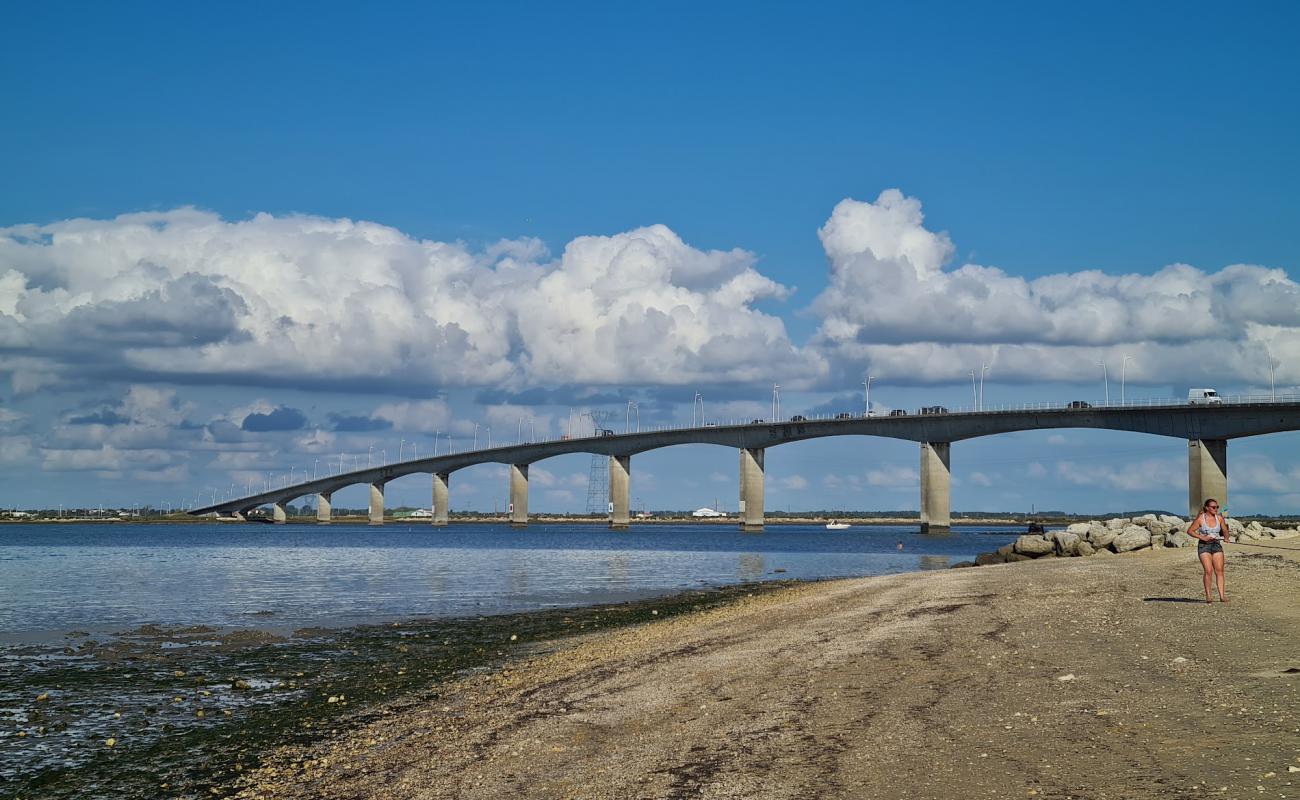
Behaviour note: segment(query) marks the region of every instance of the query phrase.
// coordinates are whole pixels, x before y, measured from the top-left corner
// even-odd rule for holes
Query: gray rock
[[[1049,554],[1054,552],[1054,544],[1039,534],[1027,534],[1019,537],[1013,545],[1014,551],[1019,554],[1035,557]]]
[[[1014,544],[1008,544],[998,548],[995,552],[1004,557],[1014,554]]]
[[[1132,523],[1138,525],[1146,526],[1147,523],[1159,521],[1155,514],[1145,514],[1132,519]]]
[[[1005,563],[1005,556],[999,553],[992,552],[978,554],[974,562],[976,566],[984,566]]]
[[[1227,523],[1230,531],[1234,536],[1247,529],[1244,524],[1234,518],[1227,518]]]
[[[1113,541],[1110,546],[1115,552],[1120,553],[1150,547],[1152,538],[1150,533],[1146,528],[1134,525],[1130,525],[1124,528]]]
[[[1257,520],[1253,520],[1246,524],[1246,528],[1253,531],[1260,531],[1264,529],[1261,523],[1260,524]]]
[[[1100,549],[1109,546],[1114,539],[1118,535],[1118,531],[1110,528],[1102,524],[1095,523],[1090,527],[1087,538],[1094,548]]]
[[[1181,530],[1176,530],[1165,536],[1164,546],[1177,548],[1184,547],[1189,547],[1198,541]]]
[[[1279,530],[1274,537],[1276,539],[1289,539],[1297,537],[1300,537],[1300,529]]]
[[[1096,551],[1095,556],[1112,556],[1115,554],[1110,550],[1105,548],[1101,548]]]
[[[1072,533],[1064,531],[1055,531],[1047,535],[1054,545],[1055,553],[1060,556],[1072,556],[1076,554],[1076,548],[1079,541],[1080,537]]]
[[[1084,540],[1080,540],[1076,545],[1076,554],[1079,556],[1092,556],[1096,551],[1088,541]]]
[[[1108,520],[1104,523],[1107,527],[1117,531],[1122,529],[1130,524],[1131,520],[1124,518],[1115,518]]]
[[[1080,523],[1075,523],[1068,525],[1065,531],[1074,535],[1082,537],[1086,535],[1092,523],[1085,522]]]
[[[1190,521],[1171,515],[1160,515],[1159,519],[1163,522],[1185,530]]]
[[[1176,526],[1156,520],[1151,520],[1146,522],[1144,526],[1154,535],[1166,535],[1173,531],[1178,529]]]
[[[1162,533],[1160,534],[1152,534],[1150,546],[1153,548],[1160,548],[1164,546],[1166,539],[1166,535]]]
[[[1007,563],[1011,563],[1023,561],[1030,561],[1034,559],[1029,556],[1019,554],[1014,552],[1004,557]]]
[[[953,564],[951,568],[955,569],[962,568],[969,568],[977,566],[973,561],[962,561]]]

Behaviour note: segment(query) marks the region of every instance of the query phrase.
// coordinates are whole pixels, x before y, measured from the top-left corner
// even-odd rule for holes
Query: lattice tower
[[[609,456],[593,454],[590,467],[586,509],[586,515],[602,516],[607,513],[609,498]],[[582,415],[590,419],[594,435],[599,435],[613,415],[611,411],[592,411]]]

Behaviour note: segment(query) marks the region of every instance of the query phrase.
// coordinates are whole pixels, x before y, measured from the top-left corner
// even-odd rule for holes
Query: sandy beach
[[[801,585],[701,613],[658,622],[651,610],[644,626],[567,641],[494,670],[391,703],[377,720],[348,727],[311,747],[283,749],[239,786],[242,798],[901,798],[1042,797],[1061,798],[1300,797],[1300,545],[1232,546],[1228,557],[1229,605],[1203,603],[1199,565],[1187,550],[1146,551],[1110,557],[1075,558]]]

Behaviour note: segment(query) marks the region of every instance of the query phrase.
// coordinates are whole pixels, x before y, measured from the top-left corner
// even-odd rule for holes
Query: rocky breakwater
[[[978,566],[1053,557],[1107,556],[1146,549],[1163,547],[1176,548],[1194,546],[1198,541],[1185,532],[1191,521],[1170,515],[1147,514],[1138,517],[1074,523],[1064,529],[1020,536],[1016,541],[993,552],[980,554],[973,563]],[[1230,518],[1228,523],[1233,539],[1247,544],[1264,540],[1300,537],[1300,528],[1268,528],[1256,521],[1245,523]]]

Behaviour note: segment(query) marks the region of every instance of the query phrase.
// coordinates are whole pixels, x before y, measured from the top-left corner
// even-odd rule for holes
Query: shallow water
[[[391,523],[381,528],[357,525],[281,526],[218,524],[80,524],[13,526],[0,529],[0,635],[9,641],[73,629],[100,632],[147,624],[288,629],[306,626],[336,626],[411,617],[502,613],[629,599],[684,589],[774,579],[812,579],[944,568],[1013,540],[1019,527],[962,528],[947,536],[922,536],[914,526],[858,526],[831,532],[820,526],[771,526],[760,534],[742,534],[730,526],[653,524],[615,533],[597,525],[536,525],[517,531],[504,525],[464,524],[435,529],[427,525]]]
[[[535,525],[523,531],[492,525],[282,526],[220,524],[148,525],[67,524],[0,528],[0,784],[18,786],[22,795],[61,798],[152,797],[163,783],[175,797],[214,797],[242,764],[255,764],[265,748],[306,736],[355,700],[359,706],[423,687],[537,641],[618,624],[646,622],[726,600],[725,591],[651,600],[652,606],[606,604],[650,596],[777,579],[811,579],[943,568],[1013,540],[1019,528],[964,529],[947,536],[923,536],[909,526],[862,526],[834,532],[819,526],[773,526],[761,534],[742,534],[729,526],[648,525],[617,533],[595,525]],[[517,615],[556,606],[588,606],[547,615]]]

